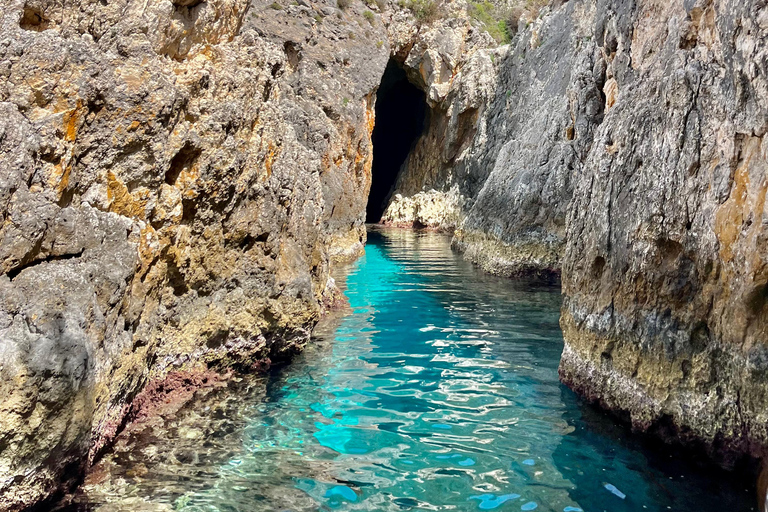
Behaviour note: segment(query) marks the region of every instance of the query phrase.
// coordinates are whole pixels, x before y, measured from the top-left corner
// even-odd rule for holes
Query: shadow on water
[[[328,317],[318,327],[312,344],[290,365],[272,370],[268,375],[250,377],[203,396],[171,417],[156,421],[119,445],[96,469],[76,499],[74,510],[220,512],[347,510],[385,511],[420,510],[655,511],[750,511],[753,494],[734,476],[695,463],[666,448],[660,449],[581,401],[558,381],[557,370],[562,344],[559,322],[560,287],[523,280],[503,280],[484,275],[450,250],[448,237],[426,232],[376,229],[371,232],[365,256],[336,275],[349,300],[349,310]]]
[[[745,464],[732,471],[724,470],[698,451],[680,446],[671,446],[651,436],[632,431],[627,423],[584,401],[562,385],[562,400],[568,407],[564,417],[574,430],[563,438],[553,454],[553,461],[565,478],[575,483],[570,495],[587,510],[604,510],[606,497],[588,491],[601,488],[618,498],[613,500],[610,510],[617,512],[640,510],[722,510],[745,511],[756,510],[755,502],[754,469]],[[598,466],[602,467],[601,473],[593,470]]]

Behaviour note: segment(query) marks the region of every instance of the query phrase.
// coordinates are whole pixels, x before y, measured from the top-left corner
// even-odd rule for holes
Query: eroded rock
[[[364,240],[363,211],[370,180],[372,101],[388,56],[384,25],[363,20],[358,11],[337,11],[320,23],[316,9],[287,4],[282,10],[246,0],[74,2],[30,0],[4,2],[0,14],[0,216],[0,350],[2,354],[0,404],[0,509],[17,510],[70,486],[109,443],[128,417],[133,400],[148,383],[162,387],[167,374],[204,375],[259,367],[292,354],[307,341],[312,324],[338,293],[329,277],[330,258],[355,256]]]
[[[768,96],[764,55],[768,13],[762,2],[709,1],[665,2],[571,1],[523,26],[509,47],[467,49],[454,68],[450,42],[435,36],[446,49],[430,46],[420,61],[411,55],[404,63],[419,62],[411,71],[430,93],[431,123],[403,168],[386,221],[455,230],[454,245],[486,270],[501,275],[562,273],[565,298],[562,322],[566,343],[560,370],[562,379],[579,392],[609,408],[628,413],[634,425],[678,439],[702,442],[719,455],[762,455],[768,443],[766,424],[768,297],[765,196],[768,183],[765,140]],[[458,202],[433,200],[454,193]]]
[[[183,401],[196,388],[237,370],[258,370],[301,349],[323,309],[338,303],[339,291],[329,277],[330,262],[353,259],[363,250],[365,205],[370,185],[375,94],[390,55],[413,63],[435,58],[430,35],[453,49],[437,52],[454,67],[469,41],[481,34],[470,27],[464,6],[450,7],[455,15],[428,28],[405,7],[353,3],[341,10],[335,1],[274,2],[239,0],[119,0],[115,1],[5,0],[0,11],[0,291],[0,509],[18,510],[71,486],[109,445],[124,425],[158,400]],[[427,76],[443,85],[447,77],[438,71]]]
[[[609,408],[628,412],[636,427],[656,429],[677,439],[703,441],[715,452],[761,454],[768,444],[766,401],[768,394],[766,283],[768,279],[767,219],[763,203],[768,182],[765,148],[767,85],[764,75],[767,9],[758,2],[715,1],[668,5],[640,2],[635,9],[604,11],[597,17],[596,37],[602,40],[611,82],[606,82],[607,112],[575,187],[567,224],[567,248],[563,266],[563,288],[566,297],[562,320],[566,343],[560,370],[563,381]]]
[[[573,177],[578,175],[591,145],[595,128],[602,122],[604,107],[601,91],[605,80],[605,64],[598,44],[591,38],[596,7],[588,2],[570,2],[550,15],[540,17],[508,45],[493,49],[487,40],[466,45],[457,58],[452,52],[457,44],[437,34],[426,40],[435,41],[418,61],[412,52],[405,64],[428,91],[431,110],[430,124],[404,166],[395,193],[412,201],[431,190],[458,195],[461,201],[453,202],[443,214],[413,219],[418,224],[455,232],[454,245],[487,271],[502,275],[531,274],[553,275],[558,273],[565,246],[565,221],[573,188]],[[389,215],[387,222],[406,225],[411,218]],[[398,205],[392,213],[402,210]]]

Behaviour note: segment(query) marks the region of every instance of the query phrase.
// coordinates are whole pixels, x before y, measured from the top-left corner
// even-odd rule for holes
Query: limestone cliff
[[[768,445],[768,215],[765,200],[768,183],[765,134],[768,129],[768,9],[764,2],[720,1],[640,2],[633,8],[618,4],[597,13],[595,39],[602,42],[609,78],[605,85],[607,113],[575,185],[567,222],[567,245],[563,266],[563,289],[566,297],[562,319],[566,345],[560,369],[563,380],[575,389],[613,409],[627,412],[636,427],[656,428],[677,438],[703,441],[717,452],[761,454]]]
[[[505,47],[478,55],[471,68],[453,75],[442,97],[432,98],[433,120],[405,166],[385,221],[412,218],[422,224],[455,231],[454,243],[473,261],[498,274],[561,272],[565,299],[562,322],[566,343],[560,370],[563,381],[591,399],[627,415],[636,427],[657,430],[676,439],[702,441],[715,452],[760,455],[768,444],[768,227],[766,157],[768,8],[762,1],[709,0],[663,1],[573,0],[543,14]]]
[[[524,273],[547,275],[558,272],[565,245],[565,222],[574,182],[591,147],[595,127],[602,121],[605,101],[602,94],[605,77],[605,64],[600,46],[593,40],[595,5],[582,2],[570,2],[551,13],[547,8],[508,45],[467,55],[458,68],[446,73],[440,87],[429,89],[430,124],[404,166],[384,222],[395,224],[414,223],[455,232],[454,243],[467,257],[492,273],[509,276]]]
[[[363,20],[361,5],[344,12],[333,6],[281,5],[235,0],[191,1],[5,1],[0,6],[0,265],[0,440],[0,509],[18,509],[70,484],[131,416],[133,400],[148,383],[161,381],[169,371],[189,374],[261,365],[300,348],[334,288],[328,285],[329,260],[357,254],[364,239],[362,210],[370,181],[372,99],[388,57],[387,35],[380,19]]]
[[[356,257],[365,243],[364,214],[370,182],[375,93],[390,57],[424,71],[420,84],[430,88],[443,68],[434,41],[450,41],[452,63],[462,62],[465,48],[487,45],[491,38],[470,25],[464,3],[446,3],[428,22],[414,6],[371,2],[216,0],[1,0],[0,5],[0,403],[0,509],[17,510],[71,486],[127,422],[143,415],[146,407],[237,370],[258,369],[299,349],[336,290],[328,275],[331,262]]]
[[[765,148],[768,9],[762,1],[712,0],[575,0],[555,2],[521,25],[510,45],[498,46],[469,19],[464,2],[442,2],[440,12],[429,15],[392,3],[220,0],[0,0],[0,509],[19,509],[70,485],[151,397],[237,369],[257,368],[300,348],[335,288],[328,278],[330,262],[356,256],[364,244],[364,210],[370,187],[375,93],[390,57],[427,96],[429,122],[400,171],[384,222],[452,230],[456,247],[487,270],[501,275],[562,273],[564,294],[562,379],[583,394],[629,416],[640,429],[654,427],[734,453],[758,452],[768,445],[766,407],[768,392],[768,267]]]

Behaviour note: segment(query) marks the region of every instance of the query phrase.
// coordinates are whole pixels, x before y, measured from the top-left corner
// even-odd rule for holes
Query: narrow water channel
[[[656,447],[582,402],[558,381],[557,368],[563,340],[558,325],[560,294],[558,287],[496,278],[482,274],[451,251],[448,236],[400,230],[371,231],[365,255],[339,275],[351,308],[322,322],[314,341],[292,364],[207,395],[121,444],[98,468],[75,501],[77,510],[220,512],[350,510],[383,511],[419,510],[629,511],[754,511],[752,488],[725,472],[701,466],[670,449]]]

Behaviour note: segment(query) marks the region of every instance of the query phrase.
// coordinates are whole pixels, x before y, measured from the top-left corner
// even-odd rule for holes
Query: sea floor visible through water
[[[349,307],[326,318],[318,327],[311,343],[291,364],[271,370],[268,374],[232,380],[226,387],[203,392],[179,411],[126,434],[95,468],[66,509],[80,511],[179,511],[188,512],[482,510],[585,512],[663,511],[732,512],[755,510],[754,483],[742,475],[726,472],[686,452],[659,445],[585,403],[558,381],[557,368],[563,344],[558,322],[561,299],[559,286],[531,281],[502,279],[483,274],[450,250],[450,238],[440,234],[407,230],[372,228],[364,257],[337,272],[336,278],[348,298]]]

